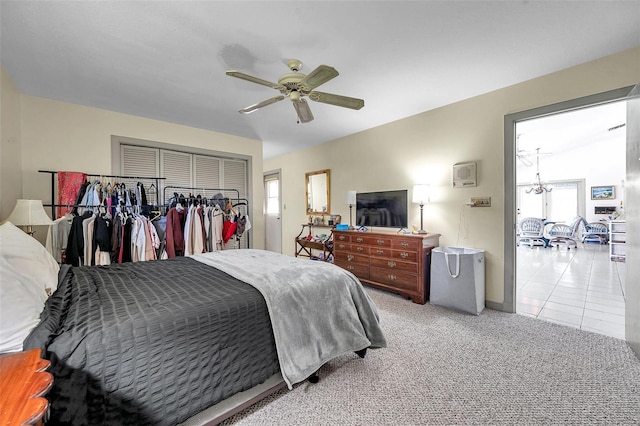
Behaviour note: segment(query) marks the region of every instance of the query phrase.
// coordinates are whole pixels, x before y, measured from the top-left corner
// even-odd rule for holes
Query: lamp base
[[[422,229],[416,232],[419,234],[425,234],[429,233],[425,230]]]

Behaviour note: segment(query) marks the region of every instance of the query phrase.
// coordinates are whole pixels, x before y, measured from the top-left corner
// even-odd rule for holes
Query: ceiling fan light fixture
[[[548,187],[542,183],[540,176],[539,164],[540,148],[536,148],[536,167],[537,165],[536,182],[532,186],[525,191],[528,194],[532,192],[537,195],[539,195],[545,192],[551,192],[553,188]]]
[[[298,101],[300,98],[300,94],[298,91],[294,90],[290,92],[289,96],[292,101]]]

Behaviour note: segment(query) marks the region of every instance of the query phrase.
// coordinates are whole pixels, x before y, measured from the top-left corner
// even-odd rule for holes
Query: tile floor
[[[579,244],[577,249],[533,247],[521,246],[517,248],[517,270],[516,313],[624,339],[625,318],[625,263],[609,261],[609,245],[602,245],[595,243]]]

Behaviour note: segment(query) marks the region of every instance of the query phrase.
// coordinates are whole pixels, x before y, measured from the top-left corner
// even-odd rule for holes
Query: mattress
[[[263,382],[280,370],[270,318],[264,298],[255,288],[217,269],[188,258],[176,258],[162,261],[68,268],[63,271],[57,291],[49,298],[39,324],[24,342],[24,349],[41,348],[45,357],[53,362],[49,371],[55,376],[54,385],[47,396],[51,403],[51,424],[82,424],[160,425],[177,424],[216,403]]]

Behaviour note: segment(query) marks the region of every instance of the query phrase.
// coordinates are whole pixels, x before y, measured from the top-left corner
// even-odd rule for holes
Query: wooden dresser
[[[430,261],[431,249],[439,245],[440,234],[398,234],[373,232],[341,231],[334,230],[334,264],[355,274],[362,283],[400,294],[409,298],[415,303],[424,304],[429,299],[430,277]]]
[[[0,425],[11,424],[19,425],[28,424],[43,425],[48,407],[48,401],[42,396],[48,392],[53,383],[53,375],[44,371],[49,367],[50,361],[41,359],[39,348],[26,351],[0,356]]]

